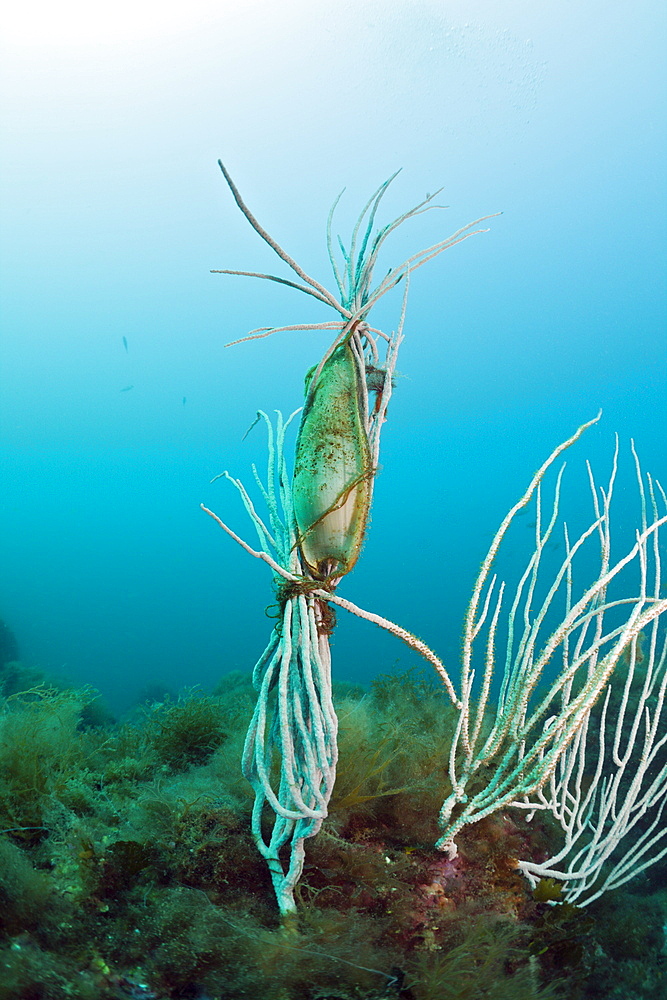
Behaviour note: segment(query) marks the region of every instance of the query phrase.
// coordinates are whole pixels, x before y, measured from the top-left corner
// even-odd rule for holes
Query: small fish
[[[132,385],[130,385],[125,387],[120,390],[122,392],[126,392],[131,390],[135,387]]]
[[[185,396],[182,399],[182,405],[185,406],[187,400]]]
[[[128,343],[126,336],[123,336],[122,339],[123,344],[126,352],[127,353],[129,352]]]

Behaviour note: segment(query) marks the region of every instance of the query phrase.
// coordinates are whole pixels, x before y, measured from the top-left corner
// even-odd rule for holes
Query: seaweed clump
[[[251,792],[240,774],[239,760],[255,697],[248,676],[228,674],[212,694],[184,691],[178,698],[156,702],[118,723],[100,708],[95,692],[38,686],[5,699],[0,723],[0,1000],[123,1000],[203,1000],[453,1000],[474,996],[519,1000],[615,996],[626,980],[639,1000],[656,995],[665,982],[659,960],[662,918],[658,902],[643,907],[645,930],[635,928],[637,907],[599,904],[594,915],[533,898],[513,865],[513,858],[550,832],[507,817],[494,818],[463,831],[459,857],[452,862],[434,850],[435,813],[445,790],[452,721],[447,702],[425,676],[415,673],[380,677],[370,690],[340,686],[336,699],[342,727],[339,780],[330,815],[320,835],[310,843],[299,898],[299,926],[281,927],[266,866],[250,835]],[[614,954],[614,984],[610,983],[600,956]],[[623,923],[623,950],[614,943],[613,926]]]
[[[149,713],[146,735],[158,760],[172,771],[186,771],[190,766],[203,764],[221,745],[227,737],[219,703],[196,692],[185,692],[173,705],[169,700],[153,705]]]

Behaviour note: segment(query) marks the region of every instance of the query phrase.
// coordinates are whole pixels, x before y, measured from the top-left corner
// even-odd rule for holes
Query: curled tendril
[[[304,577],[292,580],[281,579],[274,582],[277,601],[265,608],[265,614],[268,618],[276,620],[276,630],[280,636],[282,632],[282,619],[285,606],[288,601],[303,596],[307,597],[315,591],[333,589],[329,580],[319,581]],[[318,613],[317,618],[317,626],[319,634],[329,636],[333,634],[337,621],[336,611],[328,602],[319,598],[317,602]]]

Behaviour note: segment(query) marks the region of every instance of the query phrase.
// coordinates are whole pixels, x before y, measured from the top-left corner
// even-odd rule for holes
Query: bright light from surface
[[[224,13],[226,3],[213,0],[191,0],[187,4],[181,0],[116,0],[112,3],[92,3],[88,0],[23,0],[23,2],[6,4],[0,18],[0,34],[6,42],[23,45],[45,45],[82,44],[131,41],[147,37],[177,32],[181,29],[191,27],[217,13]]]

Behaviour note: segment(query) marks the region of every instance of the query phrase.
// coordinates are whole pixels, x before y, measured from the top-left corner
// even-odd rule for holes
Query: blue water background
[[[400,623],[434,646],[456,673],[463,616],[477,569],[496,527],[550,450],[602,407],[603,418],[568,457],[568,515],[583,524],[590,511],[583,462],[587,455],[603,480],[618,431],[624,456],[618,495],[619,535],[630,537],[636,509],[627,444],[632,435],[647,469],[667,481],[665,274],[665,7],[654,0],[585,3],[442,3],[270,4],[266,0],[195,17],[178,31],[160,27],[135,40],[3,47],[2,405],[2,490],[0,614],[17,633],[24,661],[100,689],[116,710],[125,707],[148,682],[209,687],[227,670],[250,669],[269,637],[270,572],[235,546],[197,507],[204,500],[254,545],[253,531],[231,486],[209,480],[225,468],[251,484],[250,463],[266,461],[261,427],[241,440],[257,409],[291,411],[301,403],[304,374],[328,342],[322,333],[288,333],[226,349],[224,345],[255,327],[331,319],[319,303],[283,286],[209,274],[209,268],[240,268],[289,275],[240,215],[215,163],[222,156],[256,216],[306,270],[331,287],[324,237],[327,210],[344,185],[336,229],[345,237],[361,204],[382,180],[402,166],[382,209],[385,222],[440,186],[448,211],[422,215],[391,238],[379,272],[479,216],[502,211],[482,234],[449,251],[413,276],[397,384],[385,431],[371,527],[361,560],[339,593]],[[379,672],[416,663],[413,653],[369,624],[342,616],[332,644],[336,677],[366,682]],[[529,553],[532,534],[526,517],[506,553],[510,571]],[[395,293],[374,314],[375,322],[392,330],[401,307]]]

